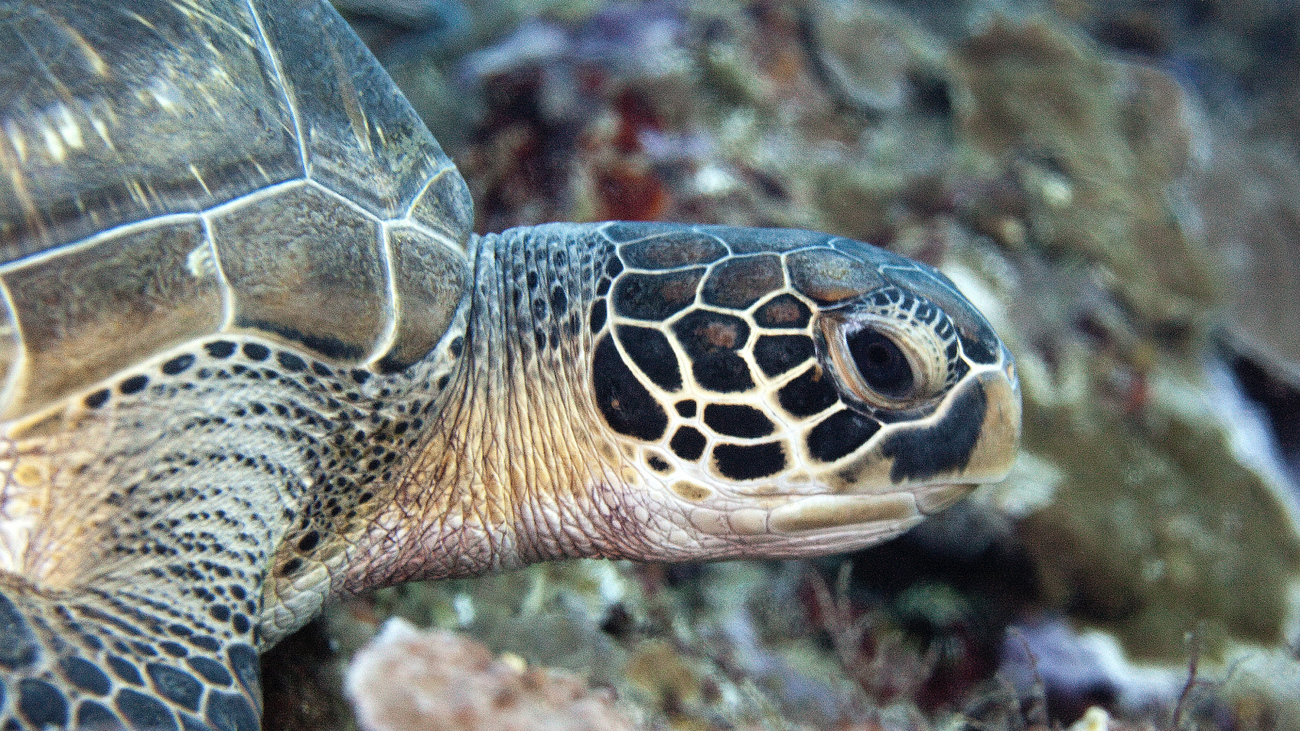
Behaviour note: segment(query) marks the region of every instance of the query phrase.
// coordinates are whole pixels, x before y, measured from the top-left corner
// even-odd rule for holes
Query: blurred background
[[[540,728],[795,729],[1300,729],[1300,6],[1271,0],[770,2],[683,2],[335,0],[398,82],[470,183],[479,233],[546,221],[661,220],[817,229],[866,241],[939,266],[991,319],[1018,359],[1025,399],[1024,451],[1013,475],[892,542],[868,551],[815,561],[669,566],[570,562],[476,580],[405,586],[346,602],[266,656],[267,728],[353,728],[355,721],[341,690],[343,668],[389,616],[462,632],[480,644],[438,655],[435,675],[398,683],[453,729],[508,728],[503,720],[460,714],[446,692],[496,694]],[[353,703],[374,710],[400,703],[390,678],[375,682],[375,659],[419,656],[410,643],[374,647],[349,680]],[[472,680],[496,659],[525,678],[508,692]],[[430,728],[413,711],[403,728]]]

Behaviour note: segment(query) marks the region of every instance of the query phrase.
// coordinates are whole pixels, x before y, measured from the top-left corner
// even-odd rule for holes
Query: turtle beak
[[[980,484],[999,482],[1005,478],[1013,466],[1020,444],[1022,408],[1020,388],[1014,359],[1003,345],[1001,364],[987,370],[966,384],[965,389],[982,391],[982,425],[979,437],[970,451],[965,464],[943,475],[936,475],[934,481],[914,486],[913,491],[920,512],[929,515],[944,509],[963,497]]]
[[[1003,346],[1001,359],[969,378],[949,395],[929,422],[894,438],[881,440],[865,461],[873,466],[859,476],[865,489],[795,498],[771,511],[770,527],[779,533],[796,534],[807,531],[843,532],[855,526],[861,533],[848,541],[865,544],[901,531],[928,515],[941,511],[969,494],[977,485],[1001,481],[1009,472],[1015,460],[1021,436],[1021,396],[1013,359]]]
[[[977,384],[984,391],[985,405],[981,434],[966,466],[960,471],[961,479],[977,484],[1002,481],[1009,472],[1014,462],[1020,444],[1022,408],[1020,390],[1014,359],[1003,345],[1001,367],[988,370],[973,381],[971,387]]]

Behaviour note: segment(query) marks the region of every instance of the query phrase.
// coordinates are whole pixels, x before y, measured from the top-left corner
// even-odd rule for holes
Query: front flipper
[[[359,433],[352,402],[334,398],[344,382],[325,366],[251,339],[217,339],[168,354],[39,421],[9,425],[0,442],[0,729],[78,728],[257,729],[261,710],[257,653],[306,620],[330,587],[326,559],[337,560],[340,531],[330,522],[332,508],[349,517],[361,491],[340,492],[355,484],[333,428]]]
[[[220,630],[205,618],[189,616],[129,590],[45,591],[12,574],[0,573],[0,729],[198,729],[254,731],[259,728],[260,696],[258,661],[250,625],[244,635]]]

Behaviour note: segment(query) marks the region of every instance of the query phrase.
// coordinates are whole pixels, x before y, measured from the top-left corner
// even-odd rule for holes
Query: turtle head
[[[964,496],[978,484],[1002,480],[1014,461],[1020,434],[1020,395],[1012,357],[986,320],[943,274],[930,267],[856,241],[801,231],[615,223],[601,230],[617,253],[592,309],[591,390],[604,425],[636,472],[640,487],[603,490],[598,502],[617,505],[605,514],[637,518],[611,527],[617,554],[663,559],[806,555],[858,548],[891,537]]]

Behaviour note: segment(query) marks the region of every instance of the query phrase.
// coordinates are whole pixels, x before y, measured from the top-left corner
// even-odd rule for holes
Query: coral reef
[[[1176,82],[1154,68],[1107,59],[1079,35],[1041,17],[1020,24],[1000,17],[980,33],[961,42],[954,55],[956,126],[969,155],[951,170],[966,186],[989,187],[999,180],[1014,186],[1010,211],[999,205],[1008,198],[998,196],[970,209],[975,227],[1008,247],[1037,246],[1056,256],[1078,256],[1105,270],[1122,302],[1142,326],[1189,327],[1197,323],[1218,295],[1217,271],[1202,242],[1186,234],[1171,204],[1169,187],[1189,164],[1197,129],[1185,119],[1193,112]]]

